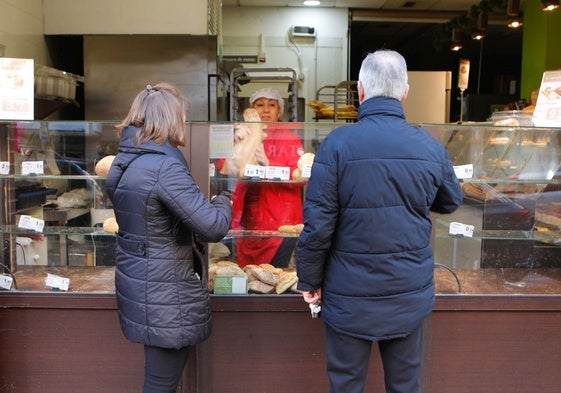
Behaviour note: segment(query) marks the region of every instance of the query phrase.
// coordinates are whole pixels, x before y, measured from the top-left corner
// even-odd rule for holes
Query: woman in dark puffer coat
[[[231,202],[227,196],[217,196],[210,202],[201,192],[191,176],[186,162],[178,148],[185,145],[185,125],[188,100],[174,87],[165,83],[149,86],[137,95],[125,120],[117,126],[121,139],[118,154],[112,164],[107,180],[107,191],[113,203],[119,230],[117,237],[118,252],[116,263],[115,281],[121,327],[125,338],[145,345],[145,370],[144,393],[175,392],[191,346],[204,341],[211,332],[210,303],[205,272],[200,266],[194,266],[193,249],[193,235],[197,235],[202,241],[220,241],[227,233],[231,223]]]

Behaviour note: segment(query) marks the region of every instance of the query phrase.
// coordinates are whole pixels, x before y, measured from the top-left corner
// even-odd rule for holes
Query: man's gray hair
[[[378,96],[394,98],[398,100],[402,99],[407,90],[408,81],[407,66],[404,58],[397,52],[390,50],[378,50],[370,54],[363,60],[359,73],[359,79],[365,94],[365,100],[369,98]]]

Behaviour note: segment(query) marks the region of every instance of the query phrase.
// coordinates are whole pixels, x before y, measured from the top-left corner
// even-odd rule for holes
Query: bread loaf
[[[260,281],[267,284],[274,286],[275,286],[278,281],[278,276],[277,276],[273,273],[259,266],[255,266],[245,272],[248,274],[249,276],[248,272],[254,276]]]
[[[266,135],[263,129],[263,124],[257,122],[261,121],[257,110],[252,108],[244,109],[244,121],[249,122],[253,122],[248,124],[250,131],[247,137],[235,144],[234,147],[233,157],[230,159],[225,161],[223,168],[221,169],[221,173],[226,175],[231,174],[230,165],[237,169],[237,174],[239,178],[244,176],[246,164],[258,164],[255,155],[256,150],[266,137]]]
[[[295,284],[298,280],[298,278],[296,272],[284,272],[280,277],[275,288],[275,293],[280,294],[285,292]]]
[[[108,233],[117,233],[119,229],[119,227],[115,217],[109,217],[103,221],[103,230]]]
[[[290,234],[300,234],[304,228],[304,224],[298,224],[294,225],[281,225],[278,229],[279,232]]]
[[[114,155],[108,155],[99,160],[95,166],[94,171],[96,175],[102,177],[106,177],[108,174],[112,163],[115,157]]]
[[[263,294],[269,294],[273,292],[275,288],[274,286],[264,283],[258,280],[254,280],[256,281],[250,281],[248,284],[248,290],[251,292]]]

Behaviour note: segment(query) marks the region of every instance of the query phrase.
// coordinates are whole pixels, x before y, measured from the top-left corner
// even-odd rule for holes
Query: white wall
[[[34,58],[36,63],[50,65],[50,61],[46,45],[43,34],[43,0],[0,0],[0,45],[4,45],[4,57],[23,58]]]
[[[303,78],[299,83],[299,96],[306,98],[306,103],[315,98],[316,91],[322,86],[336,84],[347,79],[347,40],[348,10],[339,8],[273,8],[257,7],[253,8],[237,7],[223,7],[223,55],[257,55],[264,51],[266,62],[256,64],[243,64],[247,68],[270,68],[287,67],[295,69]],[[294,39],[295,47],[288,39],[289,28],[294,25],[316,27],[316,38]],[[254,83],[243,86],[240,96],[248,96],[260,86]],[[307,109],[306,120],[310,121],[313,115],[311,110]]]

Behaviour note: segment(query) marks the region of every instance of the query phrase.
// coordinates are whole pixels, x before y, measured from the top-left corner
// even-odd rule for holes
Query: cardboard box
[[[214,294],[248,294],[248,282],[247,277],[235,276],[214,276]]]

